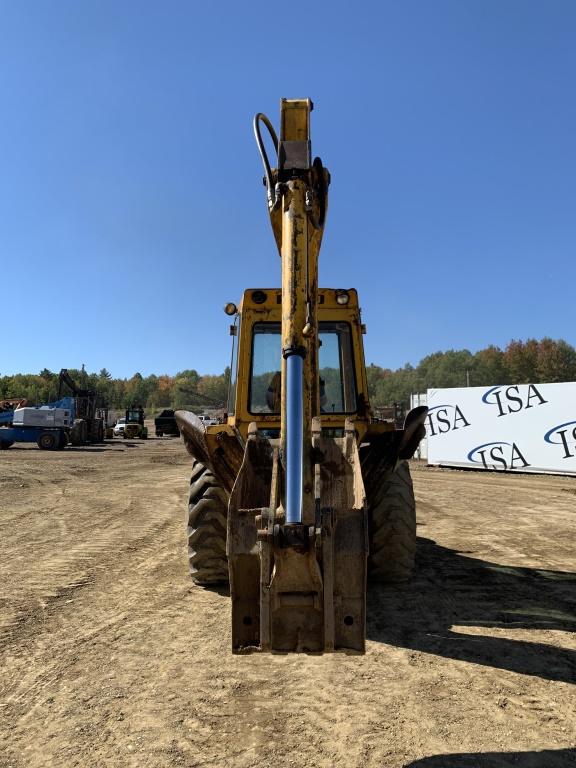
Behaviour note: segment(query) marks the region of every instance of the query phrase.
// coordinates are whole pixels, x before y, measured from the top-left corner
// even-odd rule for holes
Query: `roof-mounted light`
[[[263,304],[267,301],[267,295],[264,291],[260,290],[256,290],[252,292],[251,297],[253,302],[258,305]]]
[[[238,309],[235,303],[230,302],[225,305],[224,310],[227,315],[232,316],[238,313]]]
[[[338,290],[334,293],[336,293],[336,300],[337,304],[342,305],[348,305],[350,298],[348,291],[344,290]]]

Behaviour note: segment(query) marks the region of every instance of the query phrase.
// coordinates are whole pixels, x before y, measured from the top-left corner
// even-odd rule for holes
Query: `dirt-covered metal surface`
[[[231,655],[230,650],[230,612],[227,594],[192,586],[187,575],[184,526],[190,458],[177,438],[115,441],[101,447],[71,448],[61,452],[40,451],[34,446],[16,446],[0,455],[0,766],[18,768],[48,766],[191,766],[373,768],[550,768],[575,765],[576,703],[576,479],[547,476],[510,476],[413,467],[419,526],[417,578],[401,588],[369,588],[366,656]]]

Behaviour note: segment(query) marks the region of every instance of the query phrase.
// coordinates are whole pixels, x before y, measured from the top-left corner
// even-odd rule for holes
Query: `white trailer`
[[[439,389],[429,389],[427,395],[429,412],[426,423],[429,464],[503,471],[537,472],[576,475],[576,382]]]

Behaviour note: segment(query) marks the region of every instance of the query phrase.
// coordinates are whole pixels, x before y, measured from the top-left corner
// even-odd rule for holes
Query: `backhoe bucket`
[[[277,447],[259,435],[255,425],[251,426],[241,469],[231,495],[229,506],[227,547],[232,603],[232,646],[234,652],[262,651],[319,653],[337,650],[361,653],[365,651],[365,600],[368,545],[364,490],[353,424],[347,421],[344,438],[322,438],[319,419],[314,419],[311,450],[314,458],[314,475],[315,519],[296,525],[286,525],[280,501],[284,482],[284,474]]]

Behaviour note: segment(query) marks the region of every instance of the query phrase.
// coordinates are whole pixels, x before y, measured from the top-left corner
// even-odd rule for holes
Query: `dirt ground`
[[[399,588],[369,587],[366,656],[231,655],[227,594],[194,586],[188,579],[184,535],[184,518],[190,462],[179,439],[162,438],[145,441],[116,440],[100,446],[45,453],[34,446],[16,446],[0,454],[0,767],[72,766],[293,768],[476,768],[576,766],[576,478],[500,475],[413,467],[419,518],[418,572],[412,582]]]

